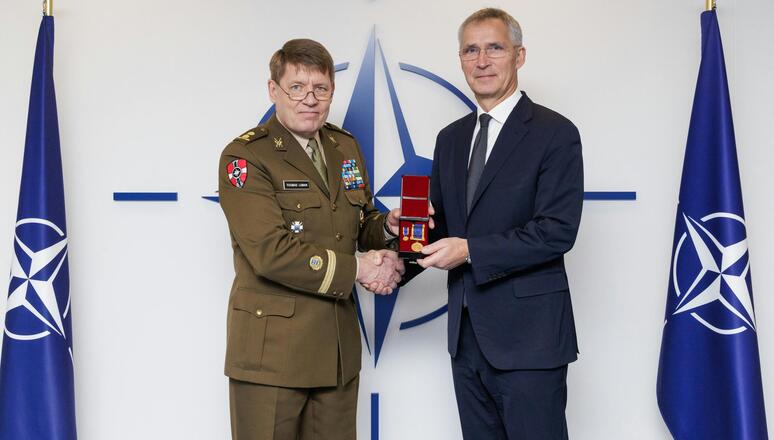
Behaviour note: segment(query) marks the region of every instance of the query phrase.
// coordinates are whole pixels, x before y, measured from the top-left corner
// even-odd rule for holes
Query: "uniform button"
[[[336,211],[336,207],[337,208],[335,203],[331,203],[331,209],[332,211]]]
[[[338,292],[338,296],[341,297],[343,297],[344,292]]]
[[[300,203],[296,203],[298,204],[296,205],[298,209],[301,209],[302,208],[302,204],[299,202]]]
[[[336,233],[335,237],[337,241],[341,241],[343,237],[341,233]]]
[[[257,309],[255,313],[256,313],[257,316],[261,316],[263,315],[263,311],[261,309]]]

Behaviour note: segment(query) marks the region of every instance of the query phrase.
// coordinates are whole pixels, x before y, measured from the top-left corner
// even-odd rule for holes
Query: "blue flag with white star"
[[[768,440],[761,376],[746,229],[730,102],[723,52],[716,11],[712,10],[701,14],[702,40],[701,62],[691,117],[676,218],[672,257],[657,385],[658,403],[663,419],[676,440]]]
[[[0,367],[0,440],[76,440],[72,343],[66,225],[62,167],[53,76],[54,17],[46,16],[41,21],[35,54],[17,218],[13,242],[13,255]]]

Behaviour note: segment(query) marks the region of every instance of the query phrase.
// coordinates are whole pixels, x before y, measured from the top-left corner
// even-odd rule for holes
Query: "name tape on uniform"
[[[283,180],[283,190],[293,190],[310,189],[310,184],[308,180]]]

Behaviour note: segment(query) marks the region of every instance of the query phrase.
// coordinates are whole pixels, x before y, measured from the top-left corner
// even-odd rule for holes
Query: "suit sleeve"
[[[481,285],[560,257],[571,249],[575,241],[580,221],[583,202],[583,168],[580,137],[576,127],[568,122],[560,127],[551,142],[542,161],[539,172],[534,203],[534,216],[524,226],[502,232],[468,239],[468,245],[474,278],[477,285]]]
[[[345,298],[350,295],[356,276],[356,261],[353,255],[336,252],[310,243],[303,243],[287,229],[268,173],[246,148],[238,143],[233,143],[225,149],[220,159],[219,182],[220,204],[225,214],[233,238],[251,266],[255,274],[304,293],[333,298]],[[236,188],[229,180],[227,166],[235,160],[246,160],[248,177],[242,188]]]

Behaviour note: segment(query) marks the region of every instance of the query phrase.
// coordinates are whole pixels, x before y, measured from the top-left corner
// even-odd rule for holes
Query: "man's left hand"
[[[435,267],[444,270],[450,270],[464,263],[469,254],[467,240],[455,237],[449,237],[437,241],[424,247],[421,251],[426,257],[416,261],[423,268]]]

